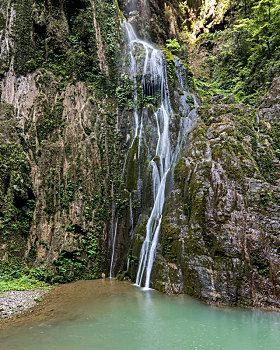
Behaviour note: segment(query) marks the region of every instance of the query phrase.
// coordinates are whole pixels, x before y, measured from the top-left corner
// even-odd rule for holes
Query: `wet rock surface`
[[[259,108],[258,112],[261,118],[265,121],[274,123],[279,122],[280,110],[280,77],[274,79],[271,87],[266,97],[261,100],[260,108]]]
[[[251,109],[235,102],[230,97],[217,96],[198,109],[202,120],[193,130],[183,157],[178,163],[175,171],[176,189],[172,193],[165,208],[165,216],[162,226],[161,239],[153,279],[158,281],[154,287],[168,293],[176,293],[183,291],[211,303],[244,306],[280,308],[280,242],[279,238],[280,218],[279,161],[275,143],[275,117],[279,122],[279,114],[274,114],[274,120],[258,119]],[[270,104],[270,112],[275,106],[270,101],[278,101],[274,83],[264,103]]]

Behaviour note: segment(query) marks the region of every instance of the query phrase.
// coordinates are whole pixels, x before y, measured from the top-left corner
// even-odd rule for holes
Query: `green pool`
[[[64,300],[64,304],[59,308],[55,316],[38,321],[34,320],[19,327],[15,327],[5,330],[0,330],[0,350],[70,350],[74,349],[85,350],[165,350],[169,349],[178,350],[182,349],[193,350],[280,350],[280,314],[271,312],[252,311],[236,309],[220,309],[208,306],[185,296],[175,296],[169,297],[154,291],[144,291],[127,283],[118,282],[114,280],[100,280],[81,283],[76,291],[76,295],[68,300]]]

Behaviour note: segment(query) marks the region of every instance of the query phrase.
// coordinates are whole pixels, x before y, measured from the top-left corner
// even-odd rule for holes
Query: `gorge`
[[[173,1],[151,0],[132,1],[70,0],[3,0],[0,5],[0,95],[0,276],[3,281],[27,275],[31,278],[53,284],[85,279],[97,279],[103,276],[131,281],[146,289],[152,288],[168,294],[188,294],[211,304],[279,309],[280,297],[280,145],[279,8],[279,0],[266,8],[262,1],[253,1],[251,5],[226,1]],[[272,34],[268,44],[267,35],[260,31],[261,16],[259,10],[271,19],[265,26]]]

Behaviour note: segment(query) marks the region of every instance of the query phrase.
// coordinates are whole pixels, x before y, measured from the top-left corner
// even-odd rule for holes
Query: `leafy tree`
[[[181,47],[177,40],[175,39],[170,39],[166,40],[166,47],[171,51],[175,53],[179,53],[181,51]]]
[[[253,17],[249,23],[249,27],[252,32],[252,40],[258,45],[262,47],[266,45],[267,49],[268,57],[272,56],[271,55],[272,48],[276,46],[279,42],[280,26],[280,6],[279,1],[273,0],[260,0],[256,5],[252,7],[253,13]]]

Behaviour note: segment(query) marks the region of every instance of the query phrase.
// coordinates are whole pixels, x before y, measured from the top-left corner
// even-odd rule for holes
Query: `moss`
[[[174,63],[172,64],[175,65],[175,60],[174,56],[171,51],[166,48],[163,48],[161,49],[166,59],[166,62],[168,63],[172,62],[170,63]]]
[[[123,281],[129,280],[130,279],[128,274],[127,271],[123,271],[125,272],[118,273],[116,277],[116,280]]]
[[[191,106],[195,105],[194,104],[194,97],[192,96],[188,96],[186,100],[187,103]]]
[[[177,163],[174,171],[175,177],[176,182],[180,185],[179,186],[182,190],[184,189],[186,173],[187,171],[186,162],[184,158],[181,158],[178,163]]]
[[[199,121],[196,126],[194,128],[192,132],[193,134],[193,139],[206,139],[206,133],[207,129],[206,127],[203,123],[199,123]]]
[[[189,233],[187,239],[186,238],[184,242],[185,246],[185,253],[189,256],[204,255],[205,253],[205,251],[203,247],[203,244],[200,243],[202,242],[198,240],[196,235],[194,235],[189,229]]]
[[[153,160],[156,164],[159,169],[160,166],[160,157],[158,156],[154,156]]]
[[[126,21],[126,19],[122,11],[121,11],[119,7],[118,0],[115,0],[115,5],[117,9],[118,14],[123,21]]]
[[[35,206],[34,196],[30,178],[30,168],[27,160],[21,146],[18,143],[9,141],[4,144],[0,145],[0,204],[1,220],[0,224],[1,232],[1,237],[3,242],[7,243],[7,252],[15,254],[13,255],[21,256],[24,252],[26,240],[29,233],[33,218],[33,214]]]
[[[137,189],[138,171],[138,164],[137,160],[138,154],[138,149],[139,139],[140,138],[136,137],[133,144],[130,149],[128,154],[127,163],[126,185],[128,191],[132,192]]]
[[[16,8],[15,31],[15,72],[19,75],[24,75],[31,71],[30,69],[35,67],[30,67],[29,62],[35,58],[35,47],[34,43],[32,39],[32,0],[20,0],[16,2]]]
[[[261,173],[265,179],[267,181],[272,184],[275,184],[275,175],[273,161],[273,155],[267,150],[263,150],[265,149],[261,148],[257,151],[259,151],[258,155],[257,160],[258,165],[261,172]]]
[[[204,121],[206,125],[208,125],[222,121],[221,117],[226,115],[243,116],[244,114],[243,110],[239,107],[235,105],[222,105],[216,104],[218,105],[210,104],[212,105],[208,105],[200,106],[197,110],[198,114],[200,115],[202,120]]]
[[[161,228],[161,238],[160,238],[162,249],[162,254],[164,258],[165,258],[167,262],[173,262],[173,263],[177,262],[178,252],[178,238],[179,230],[177,226],[169,224],[164,220],[162,223]]]
[[[268,183],[275,184],[275,173],[274,169],[273,160],[275,156],[267,146],[268,136],[264,133],[263,135],[259,136],[256,131],[253,122],[254,116],[249,116],[249,118],[244,118],[243,116],[238,119],[238,130],[242,135],[250,137],[250,151],[242,151],[241,149],[241,154],[248,159],[253,159],[257,163],[258,169],[260,173]],[[242,142],[242,136],[241,139]]]
[[[183,64],[186,70],[187,76],[188,86],[190,89],[194,89],[195,87],[194,74],[192,70],[188,64],[182,59],[181,60],[181,61]]]
[[[269,191],[265,191],[260,193],[260,202],[265,209],[266,209],[268,204],[273,201],[273,197],[271,193]]]
[[[4,28],[5,30],[6,24],[6,20],[3,13],[0,11],[0,30],[1,32]]]
[[[164,282],[157,280],[155,283],[155,289],[160,292],[162,293],[166,293],[165,282]]]

